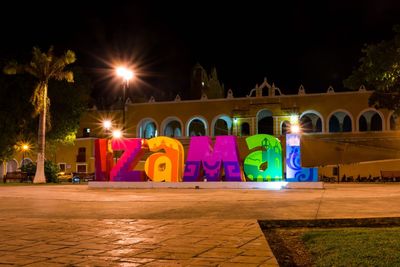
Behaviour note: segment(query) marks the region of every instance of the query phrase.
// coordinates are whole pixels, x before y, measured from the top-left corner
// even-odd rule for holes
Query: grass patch
[[[313,263],[317,266],[400,266],[400,227],[393,227],[391,228],[347,228],[325,229],[315,229],[303,233],[301,238],[311,255]]]

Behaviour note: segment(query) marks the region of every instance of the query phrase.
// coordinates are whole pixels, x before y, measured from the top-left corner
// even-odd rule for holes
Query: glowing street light
[[[23,152],[24,151],[28,151],[30,147],[29,144],[23,144],[22,147]]]
[[[122,136],[122,131],[117,129],[118,130],[114,130],[112,133],[113,138],[118,139],[120,139]]]
[[[292,124],[290,129],[292,134],[296,134],[300,133],[300,126],[298,124],[294,124],[293,126]]]
[[[133,78],[134,74],[133,71],[130,70],[124,67],[118,67],[116,70],[116,72],[118,76],[123,78],[125,80],[123,81],[128,81]]]
[[[299,122],[299,120],[298,115],[295,114],[290,116],[290,131],[292,134],[296,134],[300,133],[301,129]]]
[[[25,155],[26,151],[29,151],[30,149],[30,145],[27,143],[23,143],[21,144],[22,156],[22,168],[23,168],[25,164],[24,160],[25,162]]]
[[[103,128],[107,130],[110,130],[112,126],[112,124],[110,120],[104,120],[102,124],[103,124]]]
[[[126,90],[129,86],[129,80],[131,80],[134,76],[134,72],[125,67],[124,67],[121,66],[116,68],[116,74],[123,79],[123,129],[125,129],[125,110],[126,94]]]

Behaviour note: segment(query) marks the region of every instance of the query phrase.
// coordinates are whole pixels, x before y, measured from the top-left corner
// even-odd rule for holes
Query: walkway
[[[336,185],[327,185],[327,190],[287,190],[277,191],[255,190],[204,190],[178,189],[124,190],[88,190],[86,186],[0,186],[0,264],[12,265],[42,266],[46,264],[53,266],[261,266],[276,266],[276,262],[257,223],[256,219],[299,219],[400,216],[400,206],[391,203],[400,203],[400,185]]]

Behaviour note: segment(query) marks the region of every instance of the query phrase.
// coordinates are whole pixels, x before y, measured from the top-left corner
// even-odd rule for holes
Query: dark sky
[[[147,94],[172,98],[178,92],[184,95],[188,92],[190,71],[197,61],[208,70],[214,65],[226,89],[232,88],[235,95],[244,95],[265,77],[287,93],[296,92],[300,84],[304,85],[307,92],[323,92],[332,84],[337,91],[343,88],[342,82],[358,64],[363,44],[392,38],[392,26],[400,23],[400,1],[257,1],[227,3],[200,1],[113,1],[82,3],[71,1],[54,2],[54,6],[46,4],[16,2],[1,7],[1,57],[29,57],[32,46],[37,45],[45,50],[52,43],[58,52],[72,48],[77,54],[77,63],[85,68],[97,82],[95,95],[102,91],[109,91],[115,81],[110,78],[113,60],[129,60],[136,67],[140,81],[131,85],[131,90],[139,90]]]

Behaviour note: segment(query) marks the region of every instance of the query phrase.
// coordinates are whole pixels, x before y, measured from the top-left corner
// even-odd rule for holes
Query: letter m
[[[207,177],[207,181],[221,181],[222,170],[221,166],[223,162],[225,173],[225,181],[242,181],[242,177],[240,167],[238,149],[235,136],[217,136],[214,147],[211,138],[206,136],[199,136],[197,137],[191,137],[190,145],[186,162],[185,167],[183,181],[188,182],[203,181],[203,176]],[[204,175],[201,175],[203,169]]]

